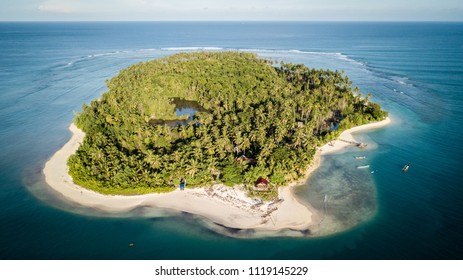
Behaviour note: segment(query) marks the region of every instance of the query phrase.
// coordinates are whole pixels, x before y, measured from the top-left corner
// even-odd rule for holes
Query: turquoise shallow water
[[[366,259],[461,259],[463,255],[462,185],[460,175],[463,99],[463,23],[247,23],[0,23],[0,224],[0,258],[5,259]],[[358,170],[353,156],[359,153],[355,150],[324,157],[322,166],[316,171],[307,184],[297,189],[298,196],[316,206],[321,206],[326,193],[328,198],[327,217],[350,230],[320,238],[286,238],[237,239],[223,236],[211,230],[200,220],[186,214],[173,217],[119,217],[109,216],[61,201],[44,186],[41,171],[46,160],[69,139],[68,125],[83,103],[98,97],[105,89],[105,81],[130,64],[182,51],[202,50],[230,49],[256,52],[265,57],[305,64],[312,67],[344,70],[363,92],[372,92],[375,100],[391,112],[394,122],[390,127],[357,136],[377,144],[377,148],[366,153],[370,170]],[[413,164],[408,174],[402,174],[401,167],[409,161]],[[131,241],[137,244],[134,249],[127,246]]]

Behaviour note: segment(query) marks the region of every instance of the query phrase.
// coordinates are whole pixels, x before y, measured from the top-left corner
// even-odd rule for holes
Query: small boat
[[[367,157],[365,156],[355,156],[355,159],[359,160],[364,159]]]
[[[364,165],[362,166],[357,166],[358,170],[359,169],[369,168],[371,166],[369,165]]]
[[[410,166],[410,163],[407,163],[402,169],[403,172],[407,172]]]

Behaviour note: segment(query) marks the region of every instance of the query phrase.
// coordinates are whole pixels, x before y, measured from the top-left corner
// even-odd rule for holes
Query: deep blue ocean
[[[358,23],[206,22],[42,23],[0,23],[0,259],[463,259],[463,185],[462,174],[463,148],[463,23]],[[311,238],[276,237],[243,239],[218,234],[194,216],[184,214],[171,217],[129,214],[118,217],[68,203],[47,188],[42,173],[45,162],[70,138],[69,125],[83,104],[97,98],[106,90],[105,81],[129,65],[183,51],[232,50],[257,52],[261,56],[288,62],[303,63],[311,67],[343,70],[363,93],[372,92],[374,101],[379,103],[392,115],[393,123],[385,128],[357,135],[377,148],[366,151],[369,170],[359,171],[352,159],[359,151],[350,149],[344,153],[324,157],[321,166],[306,184],[297,189],[297,196],[317,207],[326,193],[330,201],[328,212],[346,228],[341,232],[323,237]],[[402,173],[401,168],[408,161],[412,166],[407,174]]]

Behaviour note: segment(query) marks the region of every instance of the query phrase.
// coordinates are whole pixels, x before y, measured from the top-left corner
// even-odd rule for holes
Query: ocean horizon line
[[[463,20],[357,20],[359,19],[351,20],[293,20],[289,19],[281,20],[253,20],[249,19],[243,20],[238,19],[228,20],[219,20],[215,19],[207,20],[202,19],[200,20],[189,19],[155,20],[148,19],[146,20],[81,20],[42,20],[32,19],[30,20],[0,20],[0,23],[321,23],[325,24],[330,23],[371,23],[409,24],[418,23],[425,23],[434,24],[441,23],[448,24],[452,23],[459,24],[463,23]]]

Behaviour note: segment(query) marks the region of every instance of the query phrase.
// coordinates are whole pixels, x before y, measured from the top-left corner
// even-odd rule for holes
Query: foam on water
[[[102,53],[91,54],[78,58],[66,63],[68,67],[80,61],[105,56],[115,56],[126,55],[135,57],[146,58],[142,55],[168,55],[169,53],[186,52],[209,51],[229,51],[252,52],[265,55],[278,54],[282,55],[289,54],[304,54],[311,55],[315,57],[330,57],[341,60],[344,60],[350,63],[356,64],[362,66],[366,65],[362,62],[358,61],[344,54],[337,52],[319,52],[298,50],[264,49],[234,48],[218,47],[206,46],[202,47],[190,46],[185,47],[173,47],[153,48],[130,50],[125,50]]]

